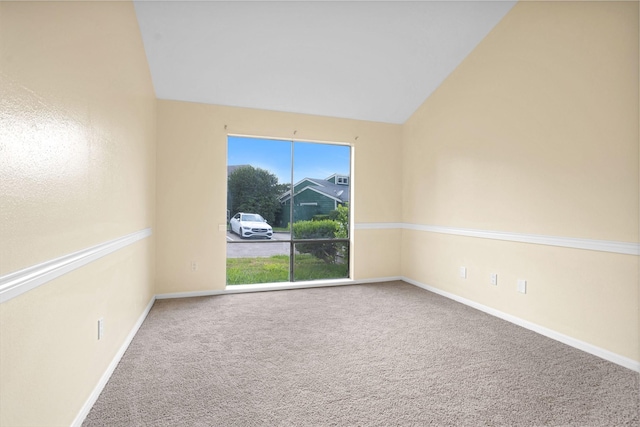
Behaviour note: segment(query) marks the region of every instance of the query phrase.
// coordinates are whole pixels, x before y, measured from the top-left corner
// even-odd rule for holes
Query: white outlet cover
[[[104,334],[104,320],[105,319],[101,318],[99,319],[98,320],[98,340],[101,340]]]
[[[520,279],[519,278],[517,283],[518,285],[518,292],[525,294],[526,294],[526,287],[527,283],[526,280]]]
[[[493,285],[497,285],[498,279],[498,278],[496,273],[492,273],[490,277],[490,283]]]
[[[460,277],[466,279],[467,275],[467,271],[466,267],[460,267],[459,274],[460,272]]]

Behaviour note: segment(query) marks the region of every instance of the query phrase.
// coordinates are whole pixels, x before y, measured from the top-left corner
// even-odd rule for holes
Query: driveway
[[[236,244],[227,244],[227,258],[269,257],[276,255],[289,255],[290,246],[288,242],[281,242],[281,240],[289,240],[289,234],[276,232],[271,240],[263,239],[241,239],[237,234],[227,231],[227,242],[244,242]]]

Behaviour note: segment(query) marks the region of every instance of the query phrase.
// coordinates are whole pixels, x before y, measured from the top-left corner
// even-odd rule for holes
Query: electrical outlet
[[[104,320],[105,319],[101,318],[99,319],[98,320],[98,332],[97,336],[98,340],[101,340],[104,334]]]
[[[192,261],[191,264],[191,270],[192,272],[196,272],[198,269],[198,263],[194,261]]]
[[[460,277],[466,279],[467,277],[467,271],[466,267],[460,267],[459,271]]]
[[[498,277],[496,273],[492,273],[490,277],[490,281],[491,285],[497,285],[498,283]]]
[[[526,287],[527,283],[526,280],[520,279],[518,279],[517,284],[518,288],[518,292],[525,294],[526,294]]]

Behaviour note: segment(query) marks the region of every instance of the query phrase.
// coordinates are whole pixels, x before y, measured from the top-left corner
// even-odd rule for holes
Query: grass
[[[289,282],[289,255],[277,255],[272,257],[236,258],[227,258],[227,285],[251,284],[281,282]],[[304,254],[295,256],[295,281],[343,278],[348,277],[348,264],[328,264],[310,255]]]

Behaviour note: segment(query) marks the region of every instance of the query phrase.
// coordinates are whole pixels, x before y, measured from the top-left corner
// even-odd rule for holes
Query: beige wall
[[[360,121],[171,101],[158,101],[157,202],[157,293],[185,292],[224,289],[226,277],[226,166],[227,134],[237,134],[292,139],[307,140],[351,143],[354,147],[355,170],[353,183],[356,193],[352,206],[356,223],[383,222],[398,222],[401,216],[401,194],[398,187],[401,174],[400,126]],[[395,276],[399,274],[400,233],[391,233],[387,230],[356,230],[354,248],[355,255],[354,279],[387,276]],[[190,272],[190,264],[194,260],[200,265],[197,272]],[[384,236],[380,240],[373,236]]]
[[[133,7],[131,3],[75,2],[0,2],[0,239],[0,275],[28,267],[154,225],[155,193],[155,97]],[[0,305],[0,426],[70,425],[153,295],[154,241],[149,237]],[[97,341],[97,318],[105,318],[105,339]]]
[[[519,2],[421,107],[403,127],[403,220],[409,223],[638,243],[639,224],[638,69],[638,3],[562,2]],[[402,274],[414,280],[431,285],[636,360],[640,360],[639,339],[638,256],[633,256],[404,230]],[[528,279],[528,292],[525,296],[516,292],[516,279]],[[499,273],[499,286],[493,287],[488,283],[491,272]],[[468,280],[458,278],[458,266],[469,268]]]

